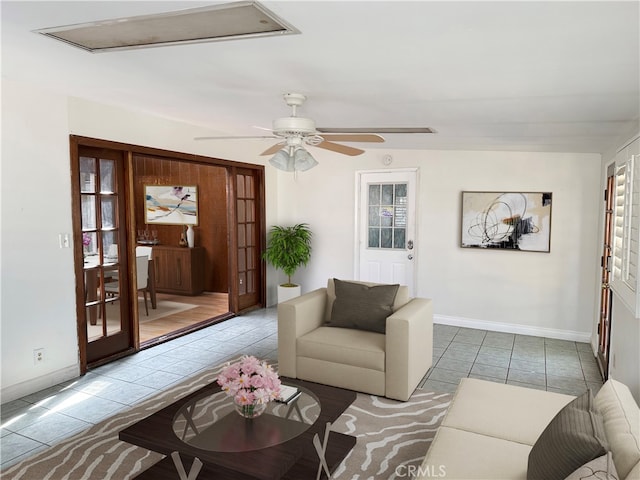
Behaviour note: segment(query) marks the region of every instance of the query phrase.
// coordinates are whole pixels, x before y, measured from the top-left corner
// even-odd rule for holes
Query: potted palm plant
[[[266,249],[262,257],[274,267],[283,271],[288,278],[287,282],[278,286],[278,302],[282,302],[300,295],[301,291],[300,285],[292,283],[291,277],[299,267],[307,264],[310,258],[311,250],[311,241],[312,233],[307,223],[303,223],[292,226],[273,226],[270,231]]]

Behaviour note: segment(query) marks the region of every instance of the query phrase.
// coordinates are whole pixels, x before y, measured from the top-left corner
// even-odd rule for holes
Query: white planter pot
[[[286,287],[278,284],[278,303],[282,303],[293,298],[297,297],[301,295],[301,289],[300,284],[292,287]]]

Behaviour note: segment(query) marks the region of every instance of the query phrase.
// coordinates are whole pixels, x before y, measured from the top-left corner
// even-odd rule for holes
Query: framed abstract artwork
[[[196,186],[167,186],[149,185],[145,187],[145,223],[150,224],[193,225],[198,225],[198,199]]]
[[[550,252],[552,192],[494,192],[462,191],[462,214],[461,247],[472,248],[542,252]]]

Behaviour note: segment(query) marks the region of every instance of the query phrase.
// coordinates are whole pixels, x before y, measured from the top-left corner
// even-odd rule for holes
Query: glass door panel
[[[406,249],[407,211],[407,183],[397,183],[395,184],[370,184],[368,194],[368,248],[378,249]]]

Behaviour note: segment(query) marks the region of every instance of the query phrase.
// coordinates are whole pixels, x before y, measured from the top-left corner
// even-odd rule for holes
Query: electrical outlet
[[[44,352],[45,354],[44,348],[40,348],[38,349],[34,349],[33,353],[34,363],[36,365],[44,362],[45,358]]]

